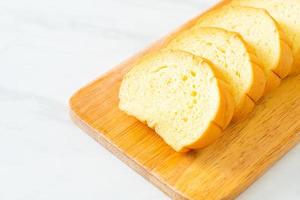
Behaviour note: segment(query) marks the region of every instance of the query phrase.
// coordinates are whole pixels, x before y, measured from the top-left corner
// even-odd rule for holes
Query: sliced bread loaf
[[[264,92],[266,80],[264,73],[259,66],[255,63],[256,61],[255,56],[247,46],[239,34],[225,30],[220,28],[216,28],[195,26],[191,29],[182,33],[174,39],[168,44],[167,48],[172,49],[183,50],[204,58],[209,60],[213,63],[225,82],[228,83],[234,98],[236,104],[234,116],[234,120],[238,120],[242,118],[252,111],[256,101],[258,101]]]
[[[220,136],[222,131],[229,123],[232,117],[234,109],[234,100],[227,87],[226,83],[220,80],[214,71],[212,65],[203,59],[182,51],[160,51],[146,56],[132,67],[130,72],[127,73],[123,80],[120,88],[119,97],[120,98],[119,107],[128,114],[134,116],[141,121],[147,123],[149,127],[153,128],[163,139],[163,140],[177,151],[187,151],[188,149],[201,148],[211,143]]]
[[[225,6],[223,8],[210,12],[198,20],[196,26],[203,26],[218,27],[239,33],[248,44],[253,49],[264,72],[267,78],[266,92],[271,90],[279,86],[281,79],[287,76],[290,72],[293,60],[293,56],[290,47],[286,44],[284,36],[276,22],[264,9],[236,6]]]
[[[300,74],[300,0],[233,0],[232,3],[234,5],[240,5],[253,7],[266,9],[272,17],[274,17],[285,33],[287,40],[292,49],[294,57],[294,62],[293,67],[291,73],[294,74]]]

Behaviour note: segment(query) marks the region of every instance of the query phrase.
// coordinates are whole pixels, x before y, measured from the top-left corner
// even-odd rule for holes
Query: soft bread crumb
[[[281,79],[287,76],[291,70],[293,59],[291,49],[286,45],[284,37],[279,27],[274,19],[268,14],[266,10],[248,7],[236,6],[225,6],[223,8],[210,12],[199,19],[196,26],[206,26],[223,28],[235,32],[239,33],[253,50],[261,65],[266,77],[272,77],[271,73],[275,74]],[[270,82],[275,79],[267,79],[267,84],[266,91],[272,90],[278,86],[276,82]]]
[[[224,130],[232,118],[234,107],[234,101],[225,83],[218,79],[212,68],[211,64],[200,58],[188,53],[180,51],[160,51],[145,57],[133,66],[132,70],[125,76],[122,82],[119,95],[120,101],[119,105],[120,109],[146,123],[158,133],[171,147],[177,151],[185,151],[190,148],[194,148],[192,144],[201,143],[201,148],[211,143],[220,136],[220,129]],[[216,126],[216,123],[219,128],[212,128]]]
[[[233,5],[237,5],[253,7],[266,9],[269,13],[278,23],[282,29],[286,37],[287,42],[292,49],[292,52],[294,57],[294,61],[292,69],[290,74],[299,74],[300,72],[300,14],[300,0],[234,0],[230,3]]]
[[[172,40],[167,46],[168,49],[183,50],[207,59],[213,63],[221,77],[229,86],[233,95],[236,105],[234,116],[235,120],[238,120],[245,117],[253,108],[255,103],[264,94],[266,80],[264,73],[255,63],[253,58],[255,57],[248,46],[243,40],[239,34],[219,28],[205,27],[196,26],[191,29],[184,32]],[[250,101],[254,99],[254,103]],[[247,98],[249,95],[251,99]]]

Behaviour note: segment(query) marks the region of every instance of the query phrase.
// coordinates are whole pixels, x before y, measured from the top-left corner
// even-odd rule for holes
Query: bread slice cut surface
[[[215,65],[216,69],[225,82],[229,85],[236,104],[234,116],[234,119],[238,120],[246,116],[254,107],[256,101],[258,101],[264,92],[266,80],[264,73],[256,63],[255,56],[239,34],[219,28],[205,27],[196,26],[191,29],[179,35],[169,43],[167,47],[168,49],[183,50],[204,58],[209,60]]]
[[[292,69],[291,74],[300,74],[300,0],[234,0],[230,3],[233,5],[237,5],[253,7],[266,9],[270,14],[279,24],[286,36],[288,44],[291,46],[294,57],[294,63]]]
[[[287,44],[284,36],[276,22],[264,9],[238,6],[227,6],[208,13],[199,19],[196,26],[206,26],[223,28],[240,34],[254,52],[257,57],[257,61],[260,66],[261,65],[267,79],[266,90],[267,92],[279,86],[281,79],[287,76],[291,70],[293,59],[292,51]]]
[[[220,80],[209,63],[203,59],[181,51],[160,51],[146,56],[136,63],[131,70],[124,77],[120,88],[119,97],[120,100],[119,105],[120,109],[144,122],[161,136],[163,140],[177,151],[186,151],[191,148],[201,148],[211,143],[221,135],[222,130],[226,128],[232,117],[234,109],[234,100],[226,84]]]

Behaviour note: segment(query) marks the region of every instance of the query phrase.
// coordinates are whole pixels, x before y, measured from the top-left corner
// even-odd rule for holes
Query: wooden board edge
[[[73,94],[69,101],[70,108],[69,112],[72,120],[76,125],[89,135],[100,144],[117,157],[123,162],[150,182],[157,187],[166,194],[173,199],[184,200],[188,198],[167,184],[162,182],[155,174],[149,172],[141,165],[136,161],[132,159],[122,151],[119,147],[114,144],[110,142],[109,138],[106,138],[105,135],[91,127],[91,126],[82,120],[76,113],[73,102],[77,96],[80,96],[81,91],[83,91],[91,85],[100,80],[115,73],[120,70],[125,66],[135,62],[138,59],[145,54],[156,50],[160,48],[183,29],[190,27],[200,16],[214,9],[226,4],[231,0],[225,0],[220,2],[206,11],[195,17],[191,20],[178,28],[174,31],[149,46],[135,55],[126,60],[91,82]],[[260,171],[255,173],[248,180],[244,187],[241,187],[234,190],[228,199],[232,199],[237,197],[241,193],[246,190],[249,186],[259,178],[290,150],[299,143],[300,139],[300,133],[297,133],[295,139],[292,139],[292,142],[288,141],[284,144],[277,147],[270,155],[278,153],[278,155],[272,157],[270,156],[265,159],[270,158],[270,161],[266,162],[261,161],[261,163],[265,163],[266,166]]]
[[[111,141],[107,138],[106,138],[104,134],[100,133],[82,120],[81,121],[80,117],[71,109],[70,108],[69,113],[71,119],[77,126],[91,137],[97,142],[110,152],[124,163],[143,177],[148,181],[158,188],[172,199],[181,200],[187,200],[189,199],[175,189],[171,187],[167,184],[160,181],[158,177],[156,177],[153,173],[149,173],[144,167],[134,160],[132,159],[128,156],[117,146],[110,142]]]
[[[284,143],[279,145],[274,148],[274,150],[270,152],[266,158],[261,160],[260,161],[257,165],[262,165],[262,166],[258,172],[252,174],[248,179],[243,186],[232,191],[231,198],[227,198],[230,199],[234,199],[236,198],[245,191],[255,182],[260,178],[270,169],[283,157],[300,142],[300,132],[294,135],[291,139],[287,139]]]
[[[105,135],[99,132],[90,126],[82,120],[81,121],[80,117],[70,108],[69,113],[72,120],[79,128],[85,132],[97,142],[114,155],[124,163],[143,177],[148,181],[158,188],[172,199],[181,200],[186,200],[190,199],[179,192],[174,188],[170,187],[168,184],[164,183],[157,177],[152,173],[148,172],[144,167],[124,153],[119,147],[111,143],[109,139],[105,137]],[[244,184],[244,187],[238,188],[229,196],[225,199],[235,199],[243,192],[248,188],[276,163],[278,161],[295,146],[300,142],[300,133],[296,133],[294,139],[288,140],[273,151],[270,154],[266,159],[270,159],[270,161],[266,162],[262,159],[261,163],[265,163],[266,166],[260,171],[255,174],[255,172],[250,178],[249,176],[248,182]],[[270,156],[274,154],[277,156]]]

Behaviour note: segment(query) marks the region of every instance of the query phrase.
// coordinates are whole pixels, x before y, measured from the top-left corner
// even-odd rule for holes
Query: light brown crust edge
[[[217,79],[218,89],[219,87],[220,99],[220,106],[215,118],[208,126],[206,130],[199,139],[180,150],[180,152],[185,152],[189,149],[196,149],[203,148],[211,144],[216,140],[223,135],[223,131],[228,125],[231,121],[234,111],[235,105],[234,100],[231,94],[227,85],[221,80]]]
[[[277,88],[281,83],[281,79],[275,74],[276,73],[270,72],[268,76],[265,89],[264,94],[266,94]]]
[[[299,50],[295,55],[293,66],[291,71],[290,75],[296,75],[300,74],[300,48]]]
[[[212,122],[211,122],[206,131],[198,140],[191,144],[185,147],[187,148],[181,150],[184,150],[179,152],[184,152],[190,149],[196,149],[203,148],[214,142],[215,140],[221,136],[223,131],[219,126]]]
[[[179,147],[173,146],[169,144],[172,148],[178,152],[187,152],[192,149],[196,149],[203,148],[211,144],[222,135],[223,130],[228,126],[232,119],[234,112],[235,108],[235,104],[234,99],[227,84],[221,79],[220,80],[220,75],[216,69],[215,71],[214,65],[210,61],[198,56],[191,54],[194,58],[198,59],[207,63],[215,75],[220,98],[219,101],[219,108],[214,119],[210,123],[207,128],[203,133],[200,138],[199,138],[194,142],[185,146]]]
[[[253,83],[250,88],[248,92],[236,107],[234,115],[232,121],[236,122],[244,118],[250,113],[252,112],[255,106],[255,103],[262,97],[265,92],[266,86],[266,80],[265,75],[261,68],[256,64],[252,61],[253,77],[252,75],[253,80],[252,81]],[[277,79],[274,80],[277,81]]]
[[[266,77],[264,72],[258,63],[258,60],[254,53],[254,51],[244,40],[242,36],[238,33],[233,32],[243,43],[249,55],[250,62],[252,67],[252,83],[249,88],[244,97],[236,107],[234,115],[232,121],[238,121],[244,118],[250,113],[252,112],[255,106],[255,104],[264,94],[266,87],[266,81],[267,83]]]
[[[177,49],[182,50],[176,47],[172,42],[174,40],[179,37],[179,40],[183,38],[189,37],[193,35],[198,33],[202,29],[207,31],[205,32],[211,31],[215,31],[219,30],[224,35],[236,38],[238,40],[240,40],[241,44],[247,52],[249,61],[249,66],[251,66],[251,82],[248,86],[244,93],[247,99],[243,99],[239,102],[236,102],[236,106],[233,117],[237,121],[243,118],[247,115],[253,110],[255,102],[257,102],[263,95],[264,93],[266,82],[266,78],[265,74],[262,69],[258,66],[256,57],[253,50],[250,47],[244,40],[240,34],[235,32],[229,31],[225,29],[216,27],[207,27],[195,26],[178,35],[172,40],[168,44],[165,48],[168,49]],[[216,69],[215,71],[220,74],[218,78],[223,79],[222,73]],[[214,61],[207,60],[212,63]],[[250,100],[251,98],[254,102],[251,102]],[[247,109],[243,108],[246,107]]]
[[[296,61],[293,65],[292,71],[291,71],[290,75],[292,75],[292,76],[300,74],[300,65],[300,61],[298,61],[299,63],[296,63]],[[299,56],[300,58],[300,55]]]
[[[266,86],[267,81],[266,78],[265,74],[261,68],[255,63],[251,60],[252,64],[252,75],[253,73],[252,80],[253,83],[251,87],[248,91],[247,94],[254,102],[256,102],[263,96]]]
[[[223,130],[226,128],[231,121],[234,113],[235,108],[235,104],[234,99],[229,89],[229,88],[225,82],[219,79],[217,79],[217,83],[219,90],[220,96],[219,107],[218,111],[215,116],[215,118],[211,121],[213,122],[217,125]]]
[[[287,43],[284,38],[284,36],[281,32],[280,34],[280,38],[281,36],[280,43],[280,48],[281,52],[280,53],[280,57],[278,65],[278,67],[272,71],[275,73],[282,79],[289,75],[292,71],[293,64],[294,60],[293,54],[291,49]]]
[[[237,104],[236,107],[236,111],[232,119],[233,122],[235,122],[245,118],[248,114],[252,112],[255,106],[255,102],[247,95],[245,95],[243,99],[238,106]]]
[[[274,71],[281,79],[287,76],[288,75],[295,75],[300,73],[300,51],[296,53],[293,53],[293,51],[291,47],[292,46],[292,42],[287,39],[285,34],[281,25],[277,22],[276,18],[275,16],[274,18],[272,13],[268,12],[268,9],[259,6],[255,7],[257,6],[244,5],[239,3],[241,1],[231,1],[230,0],[229,5],[236,6],[241,6],[252,7],[262,9],[266,11],[273,19],[273,20],[280,31],[279,32],[279,36],[281,41],[280,46],[282,50],[277,70],[275,68]],[[291,69],[283,69],[287,67]]]
[[[256,9],[261,11],[271,19],[278,31],[278,35],[280,50],[280,54],[277,63],[272,70],[268,75],[266,75],[267,80],[266,87],[264,93],[265,94],[271,91],[279,86],[281,82],[282,77],[286,77],[291,71],[292,66],[293,62],[293,55],[291,49],[288,45],[286,41],[286,39],[275,19],[264,9],[263,8],[259,8],[249,7],[250,8]],[[209,12],[204,15],[197,20],[196,25],[197,25],[202,21],[206,19],[209,16],[220,11],[228,6],[228,8],[233,7],[247,7],[249,6],[231,5],[229,0],[228,4],[217,9]],[[274,78],[277,74],[278,78]],[[273,73],[274,75],[270,74]]]
[[[211,70],[215,77],[216,84],[216,88],[218,88],[219,98],[218,107],[215,116],[211,121],[206,129],[198,139],[190,145],[198,143],[202,146],[197,148],[205,147],[213,142],[222,135],[223,130],[228,126],[232,119],[235,108],[235,104],[234,99],[227,84],[221,79],[221,76],[212,63],[208,60],[199,56],[197,56],[188,52],[180,50],[173,50],[163,49],[143,57],[143,59],[139,60],[140,64],[146,61],[150,58],[163,56],[166,53],[178,53],[185,54],[190,56],[201,64],[205,63],[210,70]],[[167,142],[156,130],[154,125],[149,124],[146,120],[141,119],[134,115],[129,113],[129,112],[124,110],[122,111],[128,114],[128,115],[133,116],[143,123],[145,123],[148,127],[152,129],[163,139],[165,143],[172,147],[175,151],[180,152],[187,152],[192,148],[189,148],[190,144],[184,145],[186,146],[181,146]]]

